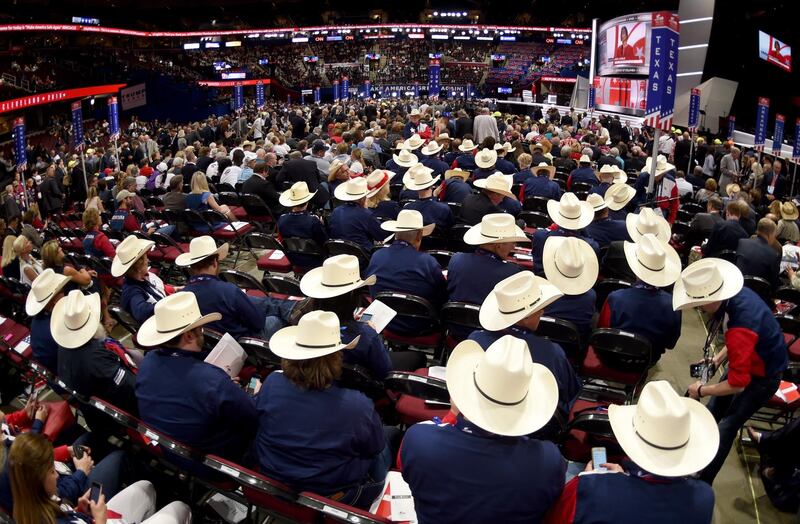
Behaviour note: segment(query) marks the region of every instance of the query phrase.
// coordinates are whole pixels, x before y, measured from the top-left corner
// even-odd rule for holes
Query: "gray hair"
[[[619,149],[616,147],[612,147],[609,151],[610,155],[615,156],[619,156]]]
[[[591,157],[593,156],[594,152],[590,147],[586,147],[582,150],[581,154],[584,155]]]
[[[570,146],[563,146],[561,150],[561,155],[563,158],[567,158],[571,155],[572,151],[572,150]]]

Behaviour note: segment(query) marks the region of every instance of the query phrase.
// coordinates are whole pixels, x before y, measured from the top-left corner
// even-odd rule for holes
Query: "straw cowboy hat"
[[[344,349],[353,349],[358,343],[360,336],[355,337],[349,344],[344,344],[341,340],[341,333],[339,320],[335,313],[324,311],[311,311],[300,318],[297,326],[290,326],[281,329],[270,338],[270,350],[279,357],[289,360],[305,360],[325,356]]]
[[[628,177],[626,173],[621,169],[617,166],[613,166],[615,170],[613,182],[615,184],[624,184],[628,182]]]
[[[219,313],[211,313],[203,316],[200,311],[195,294],[191,292],[178,292],[160,300],[155,304],[154,315],[144,322],[137,333],[137,340],[139,344],[149,347],[160,345],[191,330],[212,322],[219,321],[223,316]]]
[[[573,237],[561,237],[549,236],[545,242],[543,250],[543,267],[547,279],[566,295],[580,295],[592,288],[596,282],[599,272],[599,263],[595,251],[586,241]]]
[[[665,477],[680,477],[692,474],[705,468],[716,455],[719,445],[719,433],[716,421],[710,411],[701,403],[695,400],[679,396],[666,380],[648,382],[644,387],[636,405],[611,405],[608,409],[609,420],[615,437],[625,453],[633,462],[648,472]]]
[[[580,156],[579,161],[580,164],[590,164],[591,162],[591,158],[587,155],[584,154]]]
[[[574,193],[570,192],[565,192],[559,201],[551,200],[547,201],[547,207],[548,213],[552,221],[562,228],[570,230],[577,230],[582,229],[589,225],[594,219],[594,211],[591,205],[585,201],[580,201]]]
[[[516,196],[511,192],[512,186],[512,177],[504,175],[501,173],[497,172],[486,178],[481,179],[474,182],[475,188],[483,189],[504,195],[505,196],[517,200]]]
[[[499,281],[481,305],[479,315],[481,326],[487,330],[498,331],[508,328],[523,319],[544,308],[564,295],[561,290],[546,279],[536,276],[531,271],[523,271]]]
[[[364,286],[372,286],[377,278],[373,275],[366,279],[361,279],[358,259],[352,255],[336,255],[325,260],[322,266],[311,270],[302,277],[300,284],[302,293],[309,297],[321,299],[337,297]]]
[[[465,139],[458,147],[459,150],[463,152],[467,152],[475,150],[478,146],[474,144],[472,140],[470,139]]]
[[[409,114],[409,116],[421,116],[421,113],[419,109],[417,108],[413,108]]]
[[[347,164],[338,159],[334,159],[331,163],[328,170],[328,174],[331,176],[335,175],[339,170],[343,168],[347,168]]]
[[[36,278],[31,285],[31,289],[27,296],[25,308],[26,314],[32,317],[40,313],[63,288],[70,280],[71,278],[54,272],[52,268],[47,268],[40,274]]]
[[[673,288],[673,310],[680,310],[687,309],[719,301],[724,301],[736,295],[743,288],[743,275],[737,266],[725,260],[711,257],[713,258],[704,258],[693,263],[683,270]]]
[[[400,166],[405,167],[410,167],[419,162],[418,157],[413,153],[406,148],[400,150],[398,154],[394,154],[393,157],[394,161]]]
[[[419,151],[424,155],[429,156],[434,155],[438,153],[443,149],[443,145],[438,143],[434,141],[431,141]]]
[[[509,142],[507,141],[503,143],[502,147],[505,151],[506,153],[510,153],[516,151],[516,148],[511,146],[513,145]]]
[[[289,190],[283,192],[279,197],[279,203],[286,208],[292,208],[307,203],[316,195],[316,191],[312,193],[309,190],[306,182],[296,182],[291,186]]]
[[[469,171],[465,171],[460,169],[451,169],[444,172],[445,180],[455,177],[464,180],[468,179],[470,175]]]
[[[735,183],[731,183],[726,186],[725,190],[728,197],[732,197],[736,194],[737,194],[741,191],[741,187],[737,184]]]
[[[599,211],[608,207],[606,202],[604,198],[600,194],[596,193],[592,193],[587,196],[586,200],[592,207],[595,212]]]
[[[475,155],[475,162],[478,167],[486,169],[491,167],[495,165],[497,160],[497,152],[492,149],[484,148]]]
[[[626,217],[626,227],[630,236],[633,241],[638,241],[641,236],[648,233],[654,234],[659,239],[666,242],[670,241],[671,231],[669,224],[660,211],[656,211],[651,208],[643,207],[638,214],[628,214]]]
[[[484,215],[480,223],[473,226],[465,233],[463,239],[466,244],[473,245],[480,245],[496,243],[517,242],[530,242],[530,240],[525,234],[523,230],[516,225],[514,217],[506,213],[494,213]]]
[[[435,227],[434,223],[424,225],[422,215],[419,211],[404,209],[399,212],[396,220],[390,220],[386,221],[381,224],[382,229],[393,233],[409,231],[414,231],[421,230],[424,237],[430,235]]]
[[[129,235],[117,246],[115,256],[112,262],[111,273],[113,277],[122,277],[132,265],[155,245],[155,242],[139,238],[133,235]]]
[[[96,293],[85,295],[79,290],[73,290],[56,304],[51,317],[50,328],[52,337],[59,346],[70,349],[78,348],[91,340],[94,336],[101,321],[102,311],[100,295]]]
[[[529,348],[525,341],[506,335],[492,343],[485,351],[477,342],[467,340],[457,345],[447,362],[446,375],[447,387],[453,402],[469,421],[481,428],[497,435],[518,436],[531,434],[547,424],[555,411],[558,399],[558,388],[554,375],[544,366],[533,362]]]
[[[415,150],[419,148],[423,145],[425,141],[421,138],[419,134],[413,134],[411,137],[404,141],[404,144],[408,150]]]
[[[658,176],[662,174],[675,169],[675,166],[669,163],[664,155],[658,155],[656,165],[655,176]],[[644,166],[641,171],[649,173],[651,172],[650,170],[652,163],[652,157],[648,157],[646,161]]]
[[[610,164],[606,164],[602,166],[597,174],[598,178],[601,179],[603,175],[610,175],[613,179],[618,172],[618,168]]]
[[[547,171],[549,179],[551,179],[554,177],[556,170],[555,166],[550,165],[545,162],[541,162],[530,170],[538,177],[541,171]]]
[[[658,239],[655,235],[649,233],[640,237],[637,243],[624,241],[624,253],[629,266],[638,278],[648,284],[658,287],[666,287],[672,285],[679,278],[681,271],[681,264],[679,255],[668,243]]]
[[[423,190],[428,188],[435,184],[439,180],[440,176],[432,177],[433,170],[420,163],[416,164],[406,171],[403,178],[403,182],[406,188],[410,190],[417,191]]]
[[[625,183],[614,183],[606,190],[605,199],[609,209],[616,211],[623,209],[636,195],[636,189]]]
[[[183,267],[190,266],[210,256],[218,255],[220,261],[225,259],[228,253],[229,247],[228,243],[224,243],[218,247],[212,237],[205,235],[199,237],[193,238],[190,243],[189,252],[179,255],[175,260],[176,265]]]
[[[448,133],[440,133],[436,138],[436,140],[451,140]]]
[[[796,220],[800,214],[797,207],[794,203],[790,202],[785,202],[781,204],[780,211],[781,219],[786,220]]]
[[[365,177],[357,177],[355,178],[351,178],[337,185],[334,191],[335,198],[342,201],[357,201],[367,196],[368,192],[368,184]]]

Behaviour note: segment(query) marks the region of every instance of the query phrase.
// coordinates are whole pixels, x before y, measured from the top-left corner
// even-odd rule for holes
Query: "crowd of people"
[[[30,322],[33,357],[80,396],[101,398],[202,455],[214,455],[260,472],[298,492],[307,491],[365,510],[382,492],[389,469],[399,469],[411,490],[419,522],[591,522],[598,515],[611,522],[711,522],[715,502],[712,487],[741,427],[775,394],[788,364],[788,348],[771,306],[743,282],[755,275],[780,285],[780,251],[799,242],[797,206],[790,200],[785,165],[779,159],[742,162],[738,146],[706,136],[684,157],[690,138],[678,131],[655,144],[650,131],[611,118],[535,107],[527,114],[508,113],[476,102],[401,98],[305,106],[269,101],[266,108],[194,123],[127,122],[118,144],[89,150],[85,169],[65,143],[50,151],[32,149],[25,178],[33,187],[21,200],[16,178],[3,197],[2,277],[29,285],[24,318]],[[100,467],[109,460],[121,460],[108,442],[112,420],[87,406],[81,408],[88,432],[65,452],[40,434],[48,410],[33,401],[17,417],[31,426],[4,437],[0,505],[20,524],[81,521],[102,523],[115,516],[137,523],[154,513],[157,480],[141,469]],[[617,329],[643,339],[650,351],[643,374],[682,340],[682,312],[695,309],[720,328],[726,346],[703,363],[722,371],[719,380],[691,382],[687,398],[666,381],[650,381],[632,393],[626,406],[606,401],[611,442],[620,447],[600,463],[567,461],[558,445],[588,376],[602,364],[587,343],[595,327]],[[299,297],[252,296],[220,276],[223,268],[243,269],[233,251],[247,260],[244,236],[262,225],[229,195],[258,199],[298,281]],[[442,362],[450,404],[407,427],[343,379],[343,369],[356,365],[372,380],[381,381],[392,371],[419,372]],[[209,362],[204,328],[237,339],[265,340],[282,373],[253,370],[236,378]],[[420,336],[436,336],[439,313],[451,303],[468,303],[478,312],[475,323],[450,327],[446,363],[418,350]],[[400,312],[384,328],[359,309],[385,292],[412,295],[435,312],[434,318]],[[577,332],[577,350],[537,334],[544,315]],[[139,327],[125,345],[110,336],[120,330],[107,310],[115,302]],[[107,275],[70,257],[74,244],[60,234],[68,220],[84,254],[107,262]],[[773,442],[786,436],[752,431],[773,465],[794,457]],[[173,501],[150,518],[155,522],[188,522],[192,507]],[[154,246],[186,242],[162,271],[153,271]],[[203,464],[169,452],[165,457],[193,476],[214,478]],[[791,486],[797,463],[771,473],[776,486]],[[681,229],[685,203],[694,199],[708,206]],[[598,299],[598,283],[613,276],[629,284]],[[103,476],[103,496],[92,499],[87,491],[93,476]],[[345,241],[348,253],[326,256],[329,240]],[[446,264],[428,251],[451,248]],[[124,461],[142,460],[128,449]],[[131,497],[144,501],[134,512]]]

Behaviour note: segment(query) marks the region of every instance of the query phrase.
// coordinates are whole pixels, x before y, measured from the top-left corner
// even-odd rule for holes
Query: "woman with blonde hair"
[[[87,196],[85,203],[85,209],[97,209],[100,213],[104,212],[104,207],[102,202],[99,196],[96,186],[91,186],[88,191]]]
[[[13,245],[14,251],[19,260],[20,268],[20,282],[30,285],[44,269],[40,261],[36,260],[31,254],[33,247],[33,243],[26,237],[21,235],[14,240]]]
[[[192,177],[191,182],[191,192],[186,198],[186,204],[187,208],[200,212],[210,209],[220,212],[232,221],[236,219],[228,205],[221,205],[217,203],[215,197],[211,194],[206,176],[203,172],[197,170]]]
[[[3,276],[19,280],[20,278],[20,265],[19,260],[15,252],[13,246],[18,236],[12,235],[8,235],[4,238],[2,250],[2,257],[0,261]]]
[[[362,149],[354,148],[350,155],[350,164],[349,168],[352,173],[358,175],[364,175],[363,154]]]
[[[393,175],[390,171],[380,170],[375,170],[367,176],[367,181],[369,193],[367,195],[367,207],[375,218],[379,220],[395,220],[400,210],[399,203],[390,199],[390,181]]]

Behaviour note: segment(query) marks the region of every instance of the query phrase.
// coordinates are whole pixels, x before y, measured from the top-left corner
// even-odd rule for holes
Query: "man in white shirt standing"
[[[259,113],[253,123],[251,127],[251,131],[254,139],[256,141],[263,138],[263,129],[264,121],[262,117],[262,113]]]

